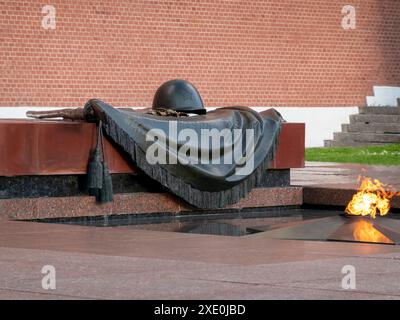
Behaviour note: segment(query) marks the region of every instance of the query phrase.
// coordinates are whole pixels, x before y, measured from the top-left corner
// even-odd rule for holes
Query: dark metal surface
[[[66,108],[68,109],[62,109],[43,111],[27,111],[26,115],[29,117],[39,119],[61,118],[65,119],[74,120],[85,120],[84,115],[84,109],[82,108],[78,108],[72,109]]]
[[[281,239],[306,240],[321,240],[325,241],[328,240],[330,234],[334,233],[343,223],[342,218],[337,216],[325,218],[315,219],[307,221],[303,221],[289,226],[283,226],[280,228],[271,231],[267,231],[264,233],[264,237]]]
[[[192,84],[185,80],[175,79],[177,80],[171,80],[164,83],[159,87],[155,94],[152,105],[153,109],[171,109],[177,111],[190,113],[205,114],[206,110],[204,107],[202,99],[198,91]]]
[[[328,240],[335,241],[362,242],[370,243],[391,244],[396,243],[387,236],[376,228],[376,223],[369,218],[359,218],[353,219],[343,218],[341,219],[345,219],[343,225],[340,226],[335,232],[328,236]]]
[[[171,192],[195,207],[204,209],[221,208],[236,203],[247,195],[256,185],[267,169],[276,152],[283,119],[275,109],[269,109],[259,113],[248,107],[238,106],[219,108],[204,115],[199,115],[191,117],[183,117],[175,122],[175,130],[171,125],[170,117],[159,117],[135,111],[123,112],[98,99],[91,99],[86,103],[85,110],[90,115],[94,114],[103,123],[102,128],[112,141],[127,153],[140,170],[165,187]],[[225,130],[232,135],[239,129],[241,134],[235,135],[235,139],[224,140],[224,148],[209,144],[199,143],[198,138],[203,136],[205,130],[221,132]],[[159,150],[165,150],[165,158],[160,163],[158,158],[154,158],[154,163],[149,160],[147,151],[154,150],[154,146]],[[177,150],[183,147],[193,150],[184,163],[180,161],[169,161],[179,156]],[[251,162],[244,164],[237,161],[232,161],[232,155],[238,156],[242,159],[249,159],[249,139],[248,132],[252,133],[252,143]],[[191,130],[197,138],[188,140],[179,138],[174,132],[183,132],[183,130]],[[165,133],[165,139],[149,140],[147,134],[153,130]],[[204,155],[210,155],[212,150],[212,160],[204,161]]]
[[[188,212],[184,214],[136,214],[88,217],[56,218],[33,220],[37,222],[71,224],[88,226],[93,227],[128,227],[132,229],[152,230],[189,233],[212,234],[230,236],[241,236],[254,233],[259,233],[266,226],[283,224],[289,221],[302,221],[302,211],[304,210],[286,207],[281,207],[277,208],[246,208],[241,210],[227,209],[216,211]]]
[[[337,216],[317,219],[298,223],[298,224],[287,226],[274,230],[264,232],[263,236],[270,238],[301,240],[341,241],[348,242],[374,243],[383,244],[400,244],[400,221],[386,217],[378,217],[374,219],[367,217],[350,217],[342,215]]]

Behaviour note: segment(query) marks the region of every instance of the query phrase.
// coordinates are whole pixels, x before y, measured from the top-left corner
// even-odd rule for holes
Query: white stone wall
[[[368,106],[389,106],[394,107],[398,106],[398,104],[397,100],[400,99],[400,87],[378,86],[374,86],[373,88],[374,96],[370,96],[366,97],[367,105]]]

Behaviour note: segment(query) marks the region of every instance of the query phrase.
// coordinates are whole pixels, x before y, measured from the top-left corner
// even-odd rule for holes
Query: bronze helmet
[[[171,80],[164,83],[158,88],[154,96],[152,108],[157,109],[163,108],[164,109],[171,109],[180,112],[200,114],[205,114],[206,110],[204,107],[203,102],[200,95],[198,91],[192,84],[185,80],[174,79],[176,80]]]

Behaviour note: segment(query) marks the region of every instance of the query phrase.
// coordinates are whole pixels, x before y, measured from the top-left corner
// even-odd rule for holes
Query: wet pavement
[[[400,299],[400,247],[386,245],[309,241],[280,240],[265,238],[262,233],[238,237],[192,234],[174,232],[139,230],[127,227],[89,227],[73,225],[51,224],[15,221],[0,223],[0,298],[13,299],[225,299]],[[356,273],[356,290],[342,290],[342,268],[347,265],[355,266]],[[54,266],[56,273],[56,290],[46,290],[42,288],[42,269],[44,265]]]
[[[284,240],[269,238],[263,232],[244,235],[239,237],[177,232],[164,229],[146,230],[130,226],[100,227],[16,221],[0,221],[0,299],[375,299],[400,299],[400,246],[375,244],[321,241]],[[306,169],[292,171],[292,182],[298,185],[328,187],[335,185],[351,188],[357,187],[356,178],[364,166],[308,163]],[[375,167],[367,167],[367,175],[378,178],[385,182],[398,186],[400,179],[398,167]],[[46,289],[42,288],[42,268],[48,264],[56,269],[56,289]],[[356,289],[342,289],[342,281],[345,274],[341,272],[345,266],[354,266]],[[277,219],[273,223],[289,222]],[[179,221],[172,228],[179,227]]]

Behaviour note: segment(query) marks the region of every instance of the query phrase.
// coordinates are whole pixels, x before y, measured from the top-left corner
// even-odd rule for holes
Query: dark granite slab
[[[0,177],[0,199],[25,198],[48,197],[61,197],[87,195],[86,175],[49,175],[47,176],[28,176]],[[138,173],[134,174],[112,174],[114,194],[124,193],[149,192],[159,192],[166,191],[159,183],[152,180],[143,174]],[[290,185],[290,169],[283,169],[281,170],[268,170],[262,182],[258,187],[285,187]]]

